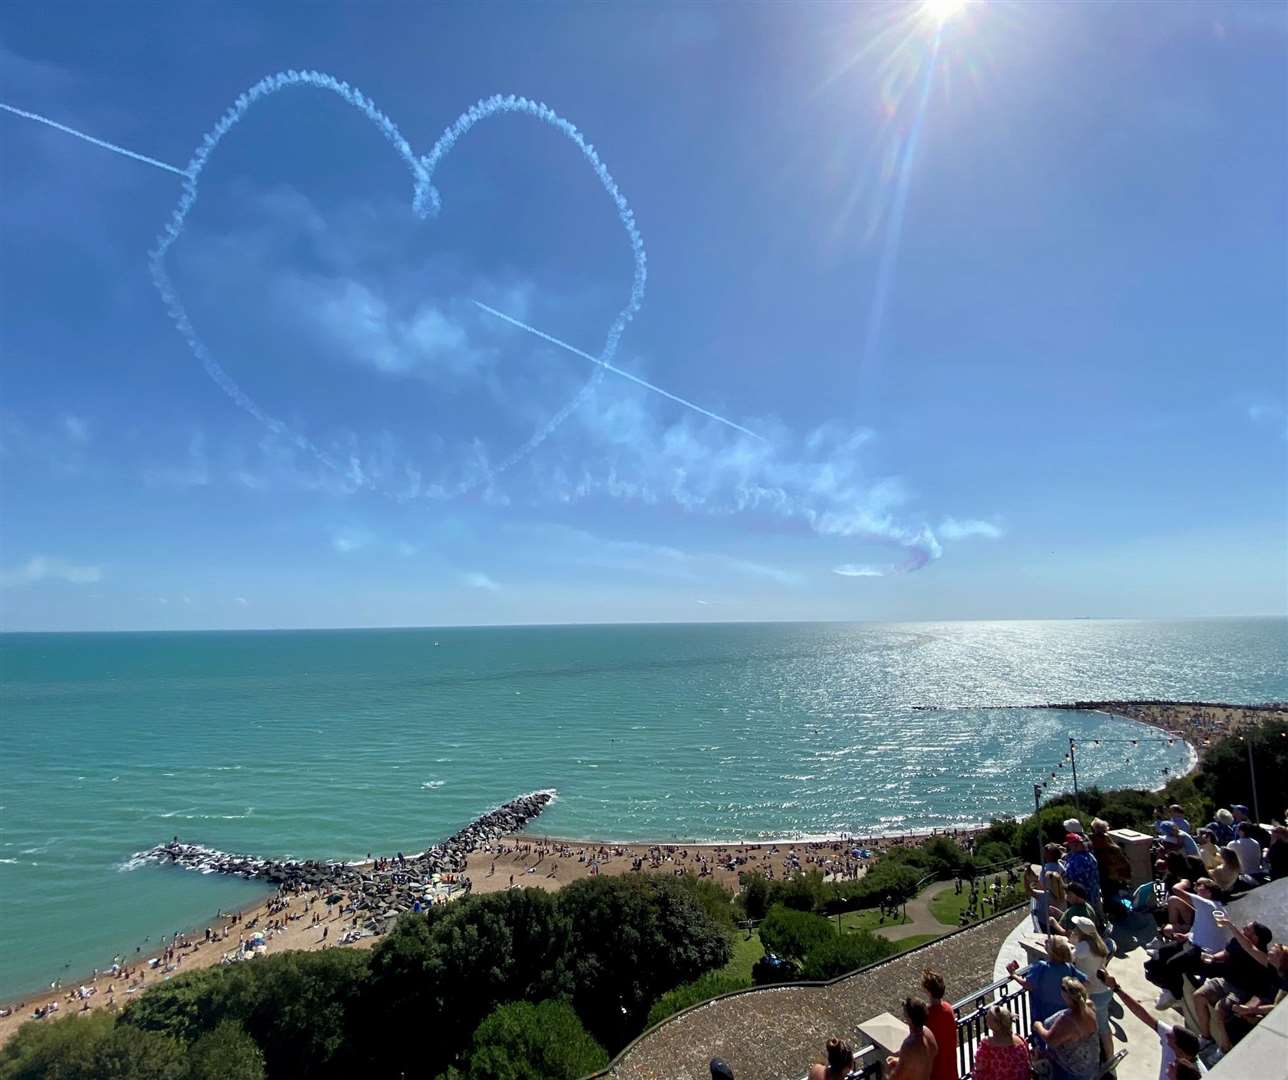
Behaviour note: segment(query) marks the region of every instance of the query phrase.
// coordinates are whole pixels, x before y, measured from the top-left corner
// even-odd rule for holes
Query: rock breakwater
[[[468,855],[505,835],[519,831],[542,812],[555,797],[555,790],[543,790],[520,796],[484,814],[447,839],[418,854],[379,860],[372,864],[265,858],[242,854],[225,853],[201,844],[172,841],[135,854],[134,860],[176,865],[191,871],[239,876],[274,884],[283,892],[297,893],[312,890],[336,895],[368,930],[381,933],[397,915],[412,908],[435,885],[434,876],[460,874],[465,868]]]

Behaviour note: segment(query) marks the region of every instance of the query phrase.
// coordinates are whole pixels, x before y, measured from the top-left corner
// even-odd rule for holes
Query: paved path
[[[948,880],[932,884],[915,897],[907,902],[905,911],[909,921],[903,924],[877,928],[874,932],[891,941],[895,941],[916,935],[933,934],[945,934],[956,928],[942,923],[930,913],[929,902],[942,894],[954,888],[954,881]]]
[[[715,1055],[727,1059],[736,1076],[757,1080],[784,1080],[804,1076],[810,1063],[818,1059],[829,1036],[855,1038],[857,1025],[884,1011],[896,1011],[904,995],[920,992],[922,968],[932,967],[946,974],[950,999],[991,983],[996,952],[1017,921],[1014,914],[994,919],[892,959],[881,966],[824,987],[790,987],[757,991],[712,1002],[650,1032],[626,1054],[612,1074],[625,1080],[708,1080],[708,1060]],[[913,922],[890,930],[920,932]]]

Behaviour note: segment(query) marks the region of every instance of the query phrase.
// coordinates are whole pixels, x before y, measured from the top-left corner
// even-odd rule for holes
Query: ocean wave
[[[18,864],[19,860],[15,859],[7,858],[0,858],[0,864],[14,865]]]
[[[422,789],[436,789],[442,787],[447,782],[444,780],[431,780],[421,784]]]

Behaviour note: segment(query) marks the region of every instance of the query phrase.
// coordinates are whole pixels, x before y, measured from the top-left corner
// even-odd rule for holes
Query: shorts
[[[1229,1003],[1245,1004],[1253,996],[1251,992],[1247,991],[1223,977],[1209,978],[1195,991],[1196,995],[1201,995],[1209,1001],[1214,1006],[1223,1000]]]
[[[1112,989],[1091,994],[1090,998],[1096,1013],[1099,1033],[1103,1035],[1110,1033],[1110,1009],[1113,997]]]

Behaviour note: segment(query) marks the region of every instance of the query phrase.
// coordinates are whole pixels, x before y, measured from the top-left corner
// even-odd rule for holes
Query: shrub
[[[837,930],[823,917],[781,906],[772,907],[760,927],[761,939],[766,951],[800,962],[817,944],[837,936]]]
[[[166,1036],[116,1024],[109,1014],[99,1011],[86,1016],[71,1015],[59,1020],[24,1024],[0,1053],[0,1077],[4,1080],[185,1080],[187,1074],[182,1043]]]
[[[578,880],[557,893],[560,910],[571,923],[570,962],[574,983],[573,1004],[592,1035],[611,1052],[615,1052],[642,1030],[653,1002],[664,993],[711,970],[724,966],[732,956],[732,943],[726,930],[711,918],[686,887],[673,876],[652,874],[626,877],[597,877]]]
[[[811,870],[807,872],[797,872],[786,878],[770,884],[770,907],[781,905],[795,910],[807,912],[816,911],[822,904],[826,895],[822,872],[818,870]]]
[[[713,921],[729,930],[733,929],[735,921],[735,911],[732,892],[711,878],[701,878],[694,874],[687,873],[675,878]]]
[[[741,976],[717,972],[710,972],[698,978],[665,993],[654,1003],[648,1015],[646,1027],[651,1027],[677,1012],[717,996],[746,988],[752,985],[752,981]]]
[[[974,862],[976,870],[982,867],[994,867],[1000,864],[1012,862],[1016,858],[1016,854],[1008,843],[994,840],[977,843],[974,854]]]
[[[188,1072],[185,1080],[263,1080],[265,1073],[264,1056],[252,1038],[236,1023],[225,1020],[193,1043],[188,1053]]]
[[[743,891],[741,897],[743,909],[747,918],[756,920],[763,919],[768,910],[770,893],[769,882],[763,874],[756,872],[746,875]]]
[[[463,1072],[464,1080],[527,1080],[536,1076],[546,1080],[575,1080],[606,1065],[609,1057],[586,1031],[573,1008],[565,1000],[551,999],[535,1004],[525,1001],[512,1002],[498,1007],[476,1029]]]
[[[898,951],[895,944],[866,930],[856,930],[833,936],[815,945],[806,956],[803,964],[802,975],[805,980],[828,980],[887,958]]]

